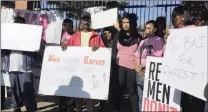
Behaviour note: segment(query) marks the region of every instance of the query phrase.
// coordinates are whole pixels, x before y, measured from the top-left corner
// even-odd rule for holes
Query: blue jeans
[[[138,97],[139,97],[138,103],[139,107],[139,112],[141,112],[142,108],[143,92],[144,81],[144,77],[139,77],[141,76],[137,73],[136,81],[137,81]]]

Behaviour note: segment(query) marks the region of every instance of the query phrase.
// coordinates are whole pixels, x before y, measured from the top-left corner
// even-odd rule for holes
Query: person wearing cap
[[[82,12],[81,17],[81,31],[74,34],[71,38],[66,44],[64,42],[61,46],[63,51],[67,49],[67,46],[75,46],[88,47],[92,47],[92,51],[96,51],[99,47],[103,47],[105,46],[101,38],[98,33],[97,33],[91,29],[90,24],[91,26],[91,17],[90,13],[86,12]],[[87,111],[90,112],[94,112],[95,110],[95,101],[91,99],[86,99]],[[82,112],[82,103],[83,99],[77,98],[75,98],[76,111],[78,112]]]

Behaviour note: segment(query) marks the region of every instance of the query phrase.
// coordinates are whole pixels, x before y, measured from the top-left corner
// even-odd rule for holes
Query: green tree
[[[60,11],[61,12],[66,12],[66,15],[70,18],[79,19],[81,15],[81,12],[86,8],[100,6],[105,6],[107,10],[108,9],[109,9],[113,8],[118,7],[119,10],[124,10],[124,8],[127,4],[127,3],[123,1],[124,2],[112,1],[49,1],[46,3],[56,5],[56,9]]]

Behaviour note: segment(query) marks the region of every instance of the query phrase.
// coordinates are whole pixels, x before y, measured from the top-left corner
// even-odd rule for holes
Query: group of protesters
[[[86,103],[87,111],[90,112],[102,111],[102,108],[106,108],[105,103],[111,100],[112,108],[112,112],[121,112],[121,104],[123,95],[127,92],[131,106],[133,112],[140,112],[142,108],[143,91],[144,83],[146,60],[147,56],[162,57],[165,51],[166,40],[169,34],[166,30],[166,18],[162,17],[158,17],[157,20],[149,20],[145,25],[145,36],[143,36],[138,32],[137,25],[138,18],[136,14],[132,13],[127,13],[112,26],[103,28],[100,34],[95,31],[91,28],[91,15],[87,12],[82,12],[80,24],[81,24],[81,28],[79,32],[75,32],[73,29],[73,22],[70,18],[63,21],[63,28],[60,43],[62,50],[65,51],[69,45],[70,46],[91,47],[94,52],[101,47],[112,48],[111,69],[109,91],[109,99],[106,101],[100,101],[92,99],[87,99],[67,97],[60,96],[59,103],[60,112],[64,112],[76,110],[76,112],[83,112],[83,102]],[[37,103],[35,100],[35,96],[33,84],[34,67],[37,57],[41,57],[43,53],[41,51],[37,52],[31,52],[7,50],[1,50],[2,54],[1,55],[3,63],[2,72],[8,72],[11,84],[12,98],[12,104],[13,112],[21,112],[21,108],[24,104],[28,112],[33,112],[37,110]],[[171,20],[174,28],[198,27],[193,22],[189,11],[183,6],[178,6],[173,9]],[[205,102],[197,98],[186,93],[182,93],[181,98],[181,105],[182,111],[187,112],[194,111],[199,112],[204,111]],[[15,17],[14,23],[26,24],[24,18],[20,17]],[[94,105],[99,102],[101,110],[97,110]],[[4,104],[4,97],[2,97],[1,103]],[[40,43],[44,46],[45,42]],[[44,51],[44,47],[40,50]],[[205,26],[206,22],[203,22]]]

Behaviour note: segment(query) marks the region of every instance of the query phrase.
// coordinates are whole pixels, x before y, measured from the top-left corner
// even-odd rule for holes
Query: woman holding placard
[[[177,6],[179,7],[174,8],[172,14],[172,23],[174,26],[174,28],[181,28],[196,27],[192,22],[192,18],[189,12],[186,8],[182,6]],[[202,100],[190,95],[186,93],[182,92],[181,97],[181,103],[182,111],[185,112],[203,112],[204,110],[204,106],[205,104],[203,100],[202,102]]]

